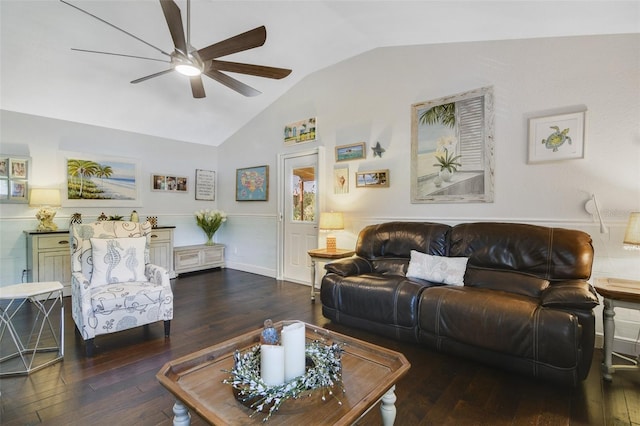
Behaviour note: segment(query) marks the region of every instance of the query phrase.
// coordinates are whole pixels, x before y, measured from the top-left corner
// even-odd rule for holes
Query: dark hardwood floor
[[[63,361],[26,376],[0,379],[0,425],[11,425],[171,425],[174,398],[156,381],[155,374],[165,362],[260,327],[266,317],[275,320],[298,319],[403,352],[412,365],[410,372],[397,385],[397,425],[640,425],[640,373],[631,371],[617,371],[611,383],[603,382],[599,370],[603,352],[597,349],[589,377],[577,388],[561,387],[488,367],[475,362],[440,354],[417,345],[401,343],[362,331],[333,324],[322,316],[320,302],[312,304],[309,299],[309,287],[228,269],[219,270],[182,277],[174,281],[174,316],[170,339],[164,340],[162,323],[95,338],[98,347],[95,358],[85,359],[84,347],[71,318],[71,299],[65,297],[65,357]],[[375,426],[381,423],[379,411],[374,409],[358,424]],[[203,420],[192,414],[192,425],[206,424]],[[268,422],[277,425],[277,417]]]

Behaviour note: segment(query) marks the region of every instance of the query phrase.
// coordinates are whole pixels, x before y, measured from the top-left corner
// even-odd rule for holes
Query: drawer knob
[[[69,241],[65,240],[62,240],[58,242],[58,244],[65,245],[65,244],[69,244]]]
[[[157,238],[158,236],[155,234],[153,234],[149,237],[153,238]]]

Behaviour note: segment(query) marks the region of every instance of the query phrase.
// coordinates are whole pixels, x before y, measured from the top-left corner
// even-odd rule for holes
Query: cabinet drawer
[[[177,269],[184,269],[198,266],[201,262],[200,259],[200,255],[199,251],[183,251],[176,254],[175,261]]]
[[[37,238],[38,244],[38,249],[69,249],[69,235],[53,235],[51,236],[41,236]]]
[[[223,261],[224,257],[222,248],[213,248],[209,249],[205,249],[204,252],[204,264],[206,265]]]
[[[165,242],[167,241],[171,241],[171,236],[172,230],[170,229],[153,229],[150,234],[150,243],[153,244],[156,242],[160,242],[161,241]]]

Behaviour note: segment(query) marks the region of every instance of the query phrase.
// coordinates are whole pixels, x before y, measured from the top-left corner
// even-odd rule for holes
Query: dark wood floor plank
[[[0,425],[51,425],[86,424],[111,426],[124,424],[139,425],[172,425],[174,398],[155,380],[155,374],[165,362],[221,342],[237,335],[260,327],[266,317],[275,320],[297,319],[403,352],[412,365],[410,373],[397,384],[397,425],[570,425],[623,425],[640,426],[640,375],[633,372],[617,372],[612,383],[603,383],[600,373],[601,351],[597,349],[589,378],[576,388],[566,388],[516,375],[471,361],[438,353],[416,344],[408,344],[330,322],[322,316],[320,302],[310,303],[308,287],[244,272],[223,269],[204,273],[182,276],[173,282],[175,298],[171,338],[164,339],[162,322],[152,325],[146,330],[142,327],[96,338],[99,347],[94,358],[84,358],[84,345],[71,319],[70,298],[65,298],[65,361],[26,376],[0,379]],[[359,425],[380,425],[381,418],[377,406],[359,421]],[[196,415],[192,415],[192,424],[198,426],[207,424]]]

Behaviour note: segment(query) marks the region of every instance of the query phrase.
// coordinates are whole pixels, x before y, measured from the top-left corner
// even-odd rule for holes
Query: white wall
[[[220,147],[220,175],[232,180],[236,168],[266,164],[271,165],[270,188],[271,196],[268,202],[239,203],[234,201],[232,182],[220,186],[220,206],[231,214],[243,212],[260,218],[260,232],[264,234],[265,222],[276,235],[278,207],[275,194],[277,154],[319,146],[326,148],[325,174],[332,177],[334,146],[366,141],[368,151],[366,160],[348,162],[350,175],[350,193],[341,195],[325,192],[325,210],[345,211],[348,229],[338,235],[339,245],[352,247],[358,231],[366,224],[398,219],[443,221],[451,223],[473,220],[502,220],[581,229],[593,234],[596,255],[594,276],[615,276],[640,279],[640,255],[622,250],[621,239],[629,212],[640,210],[640,134],[638,125],[640,114],[640,35],[580,37],[431,45],[376,49],[328,68],[306,78]],[[495,202],[488,204],[410,204],[410,104],[487,86],[493,85],[495,96]],[[587,107],[585,159],[527,165],[527,121],[529,117],[565,111],[578,107]],[[286,148],[282,142],[284,124],[316,116],[318,121],[319,141]],[[390,188],[368,189],[355,188],[354,172],[374,169],[390,169]],[[230,266],[252,256],[256,245],[247,231],[244,238],[233,239],[234,249],[227,253]],[[595,193],[611,232],[602,236],[583,206],[591,193]],[[636,340],[640,314],[619,313],[618,333]],[[276,237],[260,255],[276,273]],[[381,158],[372,156],[370,149],[378,140],[386,151]],[[251,227],[251,220],[245,220],[244,227]]]
[[[640,211],[640,50],[640,35],[579,37],[433,45],[376,49],[308,76],[217,149],[85,125],[1,111],[0,151],[25,149],[33,160],[34,184],[61,181],[64,175],[58,150],[85,152],[142,159],[143,205],[139,210],[142,215],[158,214],[161,224],[176,224],[176,245],[201,242],[203,238],[193,222],[192,210],[215,204],[231,216],[216,238],[226,245],[226,266],[276,277],[278,208],[276,183],[278,154],[325,146],[326,157],[323,173],[329,177],[334,166],[333,147],[365,140],[369,151],[365,160],[350,162],[350,194],[338,195],[325,191],[323,208],[346,212],[347,229],[337,235],[340,246],[352,247],[359,230],[366,224],[392,220],[427,220],[451,223],[474,220],[501,220],[582,229],[592,234],[596,253],[594,276],[616,276],[640,279],[640,255],[621,249],[622,232],[629,211]],[[494,86],[496,166],[495,202],[490,204],[410,204],[410,104],[489,85]],[[584,105],[588,108],[585,159],[533,165],[527,165],[527,117]],[[0,205],[0,219],[2,283],[16,282],[25,264],[22,229],[35,228],[34,208]],[[193,192],[185,196],[149,192],[148,175],[153,172],[183,174],[193,179],[195,168],[216,169],[218,181],[216,203],[194,202]],[[235,169],[266,164],[270,166],[270,194],[267,202],[235,202]],[[286,148],[282,142],[284,124],[315,116],[318,120],[319,141]],[[390,169],[390,188],[356,189],[353,176],[356,171]],[[603,235],[582,207],[591,192],[596,194],[611,232]],[[617,333],[630,341],[636,339],[640,315],[620,312]],[[379,141],[386,151],[382,158],[373,158],[369,147]],[[61,226],[75,209],[62,209],[58,216]],[[85,214],[96,216],[101,209],[87,209]]]
[[[65,179],[65,154],[71,152],[129,159],[139,163],[140,171],[141,199],[138,207],[62,207],[57,213],[55,223],[62,229],[67,229],[70,217],[75,212],[81,212],[84,221],[93,220],[102,212],[109,216],[117,214],[128,217],[133,209],[137,210],[141,218],[148,216],[158,216],[159,225],[175,225],[175,245],[201,244],[207,239],[194,223],[193,212],[198,209],[216,207],[216,202],[196,201],[194,195],[195,169],[217,170],[218,164],[217,148],[59,120],[0,110],[0,154],[31,156],[31,175],[28,183],[33,187],[63,186]],[[26,204],[0,204],[0,285],[9,285],[21,281],[23,271],[26,267],[26,239],[22,231],[35,229],[38,223],[35,218],[36,208],[31,208]],[[151,192],[151,173],[171,174],[189,177],[189,193],[179,193]]]

